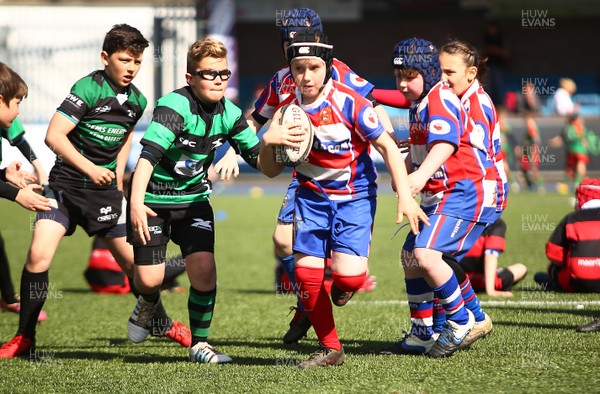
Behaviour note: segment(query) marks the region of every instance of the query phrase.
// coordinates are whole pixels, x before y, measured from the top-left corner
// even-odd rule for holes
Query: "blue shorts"
[[[304,188],[300,187],[296,196],[296,213],[294,217],[294,236],[293,251],[322,258],[330,257],[331,251],[335,251],[353,255],[368,257],[371,239],[372,227],[376,209],[376,200],[375,196],[365,198],[348,200],[332,200]]]
[[[278,222],[283,223],[293,223],[294,217],[295,201],[296,193],[299,183],[296,177],[294,177],[291,182],[284,197],[277,219]]]
[[[408,251],[412,251],[416,248],[424,248],[439,251],[443,253],[451,255],[459,262],[471,248],[487,226],[487,223],[474,222],[444,215],[429,215],[430,226],[425,226],[422,222],[419,228],[420,232],[415,236],[411,231],[407,237],[403,249]]]

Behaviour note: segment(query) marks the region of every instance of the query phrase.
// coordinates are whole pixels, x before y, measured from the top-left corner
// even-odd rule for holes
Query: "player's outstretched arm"
[[[116,170],[117,188],[123,192],[123,180],[128,157],[131,149],[133,138],[133,129],[128,130],[125,136],[116,159]]]
[[[412,195],[415,196],[421,191],[427,182],[433,175],[452,155],[456,150],[455,146],[449,143],[439,142],[433,145],[419,168],[410,174],[408,178]]]
[[[14,161],[9,164],[6,168],[5,174],[6,180],[21,189],[26,187],[30,183],[36,183],[37,179],[34,175],[24,171],[20,169],[22,165],[20,161]]]
[[[304,139],[304,133],[301,129],[301,123],[290,123],[282,125],[279,124],[281,116],[281,110],[278,110],[275,114],[268,129],[263,135],[261,141],[259,159],[259,169],[266,175],[270,177],[274,177],[280,174],[284,167],[282,163],[276,163],[274,151],[276,145],[284,145],[297,148]]]
[[[68,134],[77,126],[65,116],[57,112],[52,118],[49,125],[45,141],[48,146],[57,156],[86,175],[97,185],[110,185],[115,178],[115,174],[108,169],[96,165],[78,152],[68,139]]]
[[[388,133],[382,133],[379,137],[371,141],[376,150],[381,154],[385,162],[387,168],[392,178],[392,186],[398,198],[397,217],[396,223],[401,223],[405,215],[414,234],[419,233],[419,220],[423,221],[426,225],[430,224],[427,216],[413,198],[409,187],[407,171],[399,151],[395,143],[391,138]]]
[[[500,291],[496,290],[495,285],[496,273],[498,265],[498,256],[491,254],[485,254],[484,259],[484,270],[485,288],[487,296],[498,297],[512,297],[513,293],[509,291]]]
[[[27,209],[33,211],[50,211],[50,201],[44,197],[40,194],[43,189],[42,185],[35,184],[31,184],[21,189],[20,189],[15,200],[18,204]],[[39,193],[35,191],[39,191]]]
[[[233,175],[234,179],[239,175],[239,171],[238,156],[233,148],[234,147],[230,147],[222,158],[215,164],[214,169],[216,173],[220,175],[221,180],[229,181]],[[246,119],[247,122],[250,128],[256,133],[262,128],[262,124],[257,121],[250,115]]]
[[[151,209],[144,204],[145,196],[145,192],[153,171],[153,165],[146,158],[140,158],[137,163],[132,182],[130,200],[130,220],[134,235],[144,246],[150,239],[150,235],[148,230],[147,217],[149,215],[154,217],[158,215]]]

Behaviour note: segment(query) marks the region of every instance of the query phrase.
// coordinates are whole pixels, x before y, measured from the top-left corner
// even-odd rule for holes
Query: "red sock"
[[[341,290],[345,292],[354,292],[361,288],[364,283],[366,279],[366,272],[358,275],[352,276],[347,276],[341,275],[335,272],[332,272],[333,281],[337,287]]]
[[[316,333],[320,343],[329,349],[341,350],[341,344],[338,338],[335,326],[332,309],[332,305],[324,285],[324,275],[325,273],[323,268],[314,268],[295,266],[295,272],[296,280],[299,297],[306,313]]]

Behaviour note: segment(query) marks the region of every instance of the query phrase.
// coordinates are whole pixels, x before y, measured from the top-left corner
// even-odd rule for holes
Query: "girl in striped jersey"
[[[496,109],[489,96],[484,90],[480,83],[484,78],[486,66],[486,60],[481,59],[476,49],[466,41],[452,40],[443,45],[440,50],[440,62],[442,70],[442,77],[448,84],[450,88],[459,98],[463,106],[474,123],[475,127],[482,128],[489,149],[488,154],[492,159],[494,166],[487,168],[484,184],[488,187],[485,191],[496,189],[496,194],[492,194],[488,200],[484,201],[483,221],[493,218],[492,223],[499,217],[506,207],[508,192],[508,181],[504,166],[501,148],[500,129]],[[495,204],[488,204],[491,199]]]
[[[506,207],[508,191],[508,181],[501,150],[500,129],[497,114],[491,99],[480,84],[485,74],[486,60],[482,60],[474,47],[466,42],[458,40],[451,40],[443,45],[440,49],[439,59],[442,72],[442,79],[446,81],[452,92],[457,95],[477,131],[482,132],[485,143],[488,148],[488,152],[478,150],[482,163],[491,158],[493,165],[485,167],[485,176],[483,182],[483,207],[479,221],[490,224],[497,221]],[[476,340],[484,337],[492,331],[493,326],[490,318],[482,309],[471,285],[469,278],[461,267],[446,258],[457,276],[465,304],[473,312],[475,319],[475,324],[472,330],[465,338],[459,349],[463,349],[469,346]],[[440,331],[445,319],[443,309],[436,303],[434,310],[434,331]]]

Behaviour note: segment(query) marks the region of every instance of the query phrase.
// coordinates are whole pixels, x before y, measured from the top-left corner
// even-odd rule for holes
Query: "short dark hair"
[[[144,37],[138,29],[126,24],[117,24],[112,27],[110,31],[106,33],[103,45],[102,50],[106,52],[109,56],[116,52],[123,51],[128,52],[133,55],[137,55],[142,54],[144,50],[148,47],[149,43]]]
[[[0,62],[0,95],[2,95],[2,100],[7,104],[16,97],[22,99],[28,96],[28,87],[22,78],[14,71],[4,63]]]

